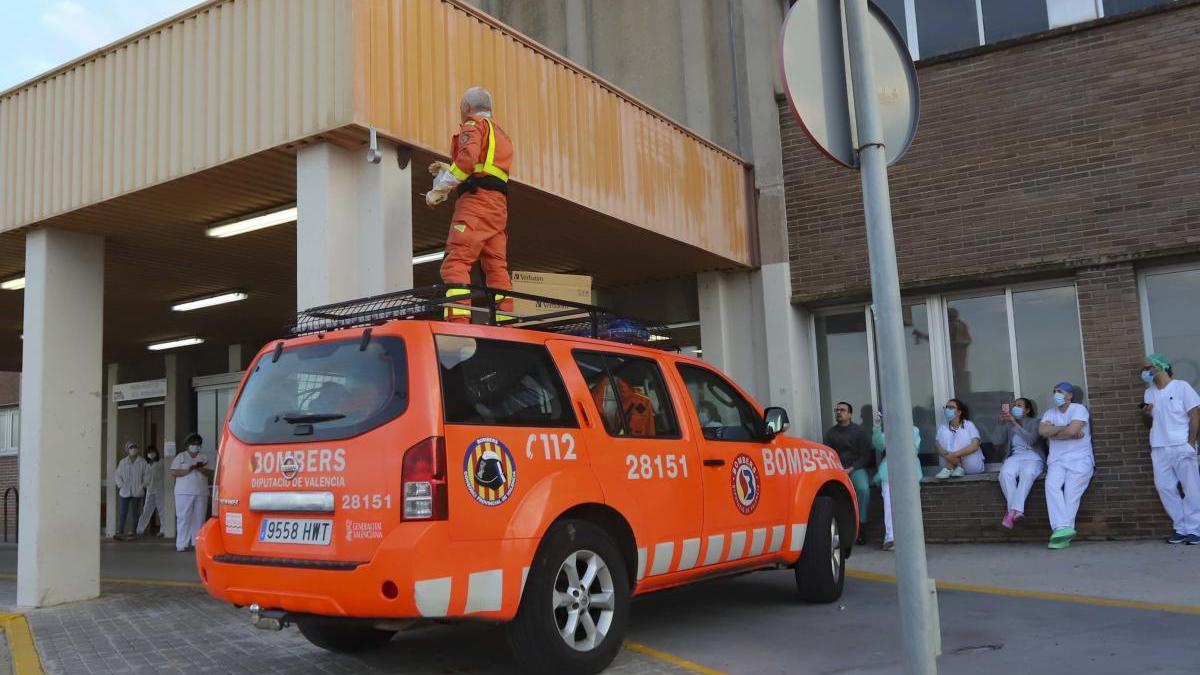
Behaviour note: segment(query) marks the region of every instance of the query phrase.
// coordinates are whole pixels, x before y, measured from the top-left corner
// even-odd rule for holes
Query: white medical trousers
[[[144,534],[150,522],[152,515],[158,514],[160,530],[162,527],[163,502],[161,493],[151,493],[147,492],[141,515],[138,521],[136,531],[138,535]]]
[[[1197,450],[1186,444],[1152,448],[1151,453],[1155,482],[1162,504],[1173,522],[1175,532],[1186,535],[1200,535],[1200,470],[1197,463]],[[1183,497],[1178,493],[1182,485]]]
[[[1044,463],[1041,458],[1035,455],[1030,456],[1014,455],[1005,459],[999,474],[999,479],[1002,491],[1006,499],[1008,510],[1024,513],[1026,500],[1036,479],[1044,469]]]
[[[885,532],[884,541],[894,541],[893,534],[893,525],[892,508],[890,496],[890,481],[884,480],[881,487],[884,515],[884,528]]]
[[[181,551],[190,546],[194,546],[196,537],[205,520],[208,495],[175,494],[177,528],[176,549]]]
[[[1045,488],[1051,530],[1065,528],[1074,528],[1076,516],[1080,505],[1080,501],[1094,473],[1094,461],[1090,455],[1051,459],[1046,473]]]

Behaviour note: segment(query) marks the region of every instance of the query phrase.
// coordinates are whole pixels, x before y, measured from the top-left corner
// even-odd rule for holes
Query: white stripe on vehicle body
[[[730,550],[726,561],[732,561],[742,558],[745,550],[746,536],[746,531],[738,531],[731,534],[730,541]]]
[[[503,592],[503,570],[498,569],[481,572],[471,573],[468,578],[468,588],[467,601],[464,613],[469,614],[479,612],[498,611],[502,608]]]
[[[752,537],[750,549],[748,555],[750,557],[757,557],[763,553],[766,543],[766,528],[755,528],[752,533]]]
[[[724,535],[711,535],[708,537],[706,553],[703,565],[708,566],[716,564],[720,562],[724,546]]]
[[[803,523],[799,524],[791,524],[791,539],[789,547],[789,550],[793,552],[801,552],[802,550],[807,525]]]
[[[784,543],[785,533],[785,526],[783,525],[772,526],[771,533],[771,542],[768,549],[768,553],[778,553],[782,548]]]
[[[637,550],[638,561],[637,562],[637,580],[640,581],[645,577],[645,573],[647,552],[647,548],[643,547],[638,549]]]
[[[447,616],[452,586],[452,577],[447,577],[417,581],[414,585],[414,599],[418,612],[425,617],[443,617]]]
[[[677,571],[685,571],[695,567],[699,554],[701,541],[699,538],[689,538],[682,542],[681,556]]]
[[[674,542],[663,542],[655,545],[653,563],[650,573],[651,576],[660,575],[669,572],[674,552]]]

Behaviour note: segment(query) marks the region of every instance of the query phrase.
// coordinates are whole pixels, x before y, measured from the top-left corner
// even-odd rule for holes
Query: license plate
[[[332,520],[300,519],[286,519],[264,518],[261,522],[258,538],[259,542],[316,545],[327,545],[331,542]]]

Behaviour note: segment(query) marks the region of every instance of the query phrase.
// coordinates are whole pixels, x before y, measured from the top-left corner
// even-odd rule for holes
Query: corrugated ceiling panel
[[[11,229],[351,123],[353,104],[351,0],[214,0],[80,59],[41,78],[0,95],[0,231]]]
[[[514,138],[516,153],[513,180],[563,197],[597,211],[705,249],[742,264],[752,263],[746,169],[740,160],[680,128],[622,92],[455,0],[363,0],[354,4],[354,16],[357,122],[408,143],[443,155],[456,128],[460,92],[473,85],[487,86],[496,98],[496,119]]]

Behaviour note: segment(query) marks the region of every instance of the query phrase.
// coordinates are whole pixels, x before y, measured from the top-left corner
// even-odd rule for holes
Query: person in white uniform
[[[1141,378],[1147,385],[1142,406],[1143,421],[1149,426],[1149,439],[1156,487],[1164,508],[1173,522],[1174,534],[1166,541],[1171,544],[1200,545],[1200,471],[1197,464],[1197,434],[1200,429],[1200,397],[1192,386],[1184,380],[1173,380],[1170,363],[1163,355],[1155,353],[1147,356],[1142,365]]]
[[[185,441],[186,450],[175,457],[171,466],[171,473],[176,478],[175,489],[176,518],[177,522],[176,550],[182,552],[194,547],[196,537],[205,519],[209,494],[209,480],[213,474],[208,458],[201,452],[202,440],[199,434],[191,433]]]
[[[1076,535],[1075,522],[1081,499],[1094,473],[1094,458],[1091,437],[1090,413],[1086,407],[1073,401],[1078,390],[1065,380],[1054,387],[1053,394],[1055,406],[1046,411],[1039,426],[1039,434],[1048,440],[1049,454],[1045,485],[1047,505],[1052,534],[1048,545],[1049,549],[1065,549]]]
[[[131,521],[134,525],[138,521],[145,492],[145,483],[147,479],[147,464],[140,455],[138,445],[131,441],[125,445],[126,456],[119,461],[114,478],[118,493],[118,513],[116,539],[121,540],[132,538],[132,532],[126,534],[126,517],[132,515]]]
[[[996,447],[1006,449],[1006,454],[999,475],[1000,485],[1007,504],[1007,510],[1001,521],[1002,526],[1009,529],[1024,518],[1025,502],[1037,477],[1043,472],[1045,467],[1043,443],[1039,433],[1035,402],[1027,398],[1017,398],[1007,410],[1001,410],[999,423],[992,432],[991,441]]]
[[[145,455],[147,466],[147,474],[145,498],[142,514],[138,521],[136,533],[140,536],[144,534],[153,516],[157,513],[158,517],[160,530],[162,529],[163,499],[164,477],[163,468],[158,459],[158,450],[152,445],[147,447]],[[162,536],[161,530],[159,536]]]
[[[938,427],[935,438],[935,446],[942,468],[934,477],[940,480],[972,474],[984,473],[985,465],[979,431],[970,419],[969,409],[965,403],[955,398],[948,401],[943,409],[947,423]]]
[[[891,495],[886,453],[886,443],[882,425],[883,420],[882,411],[877,411],[874,416],[874,424],[872,438],[874,448],[880,458],[874,482],[880,485],[884,511],[884,540],[881,547],[883,551],[890,551],[894,549],[893,512],[891,502]],[[919,428],[915,424],[912,428],[914,452],[919,455],[921,439]],[[915,476],[917,481],[921,481],[922,473],[919,459],[916,464]]]

